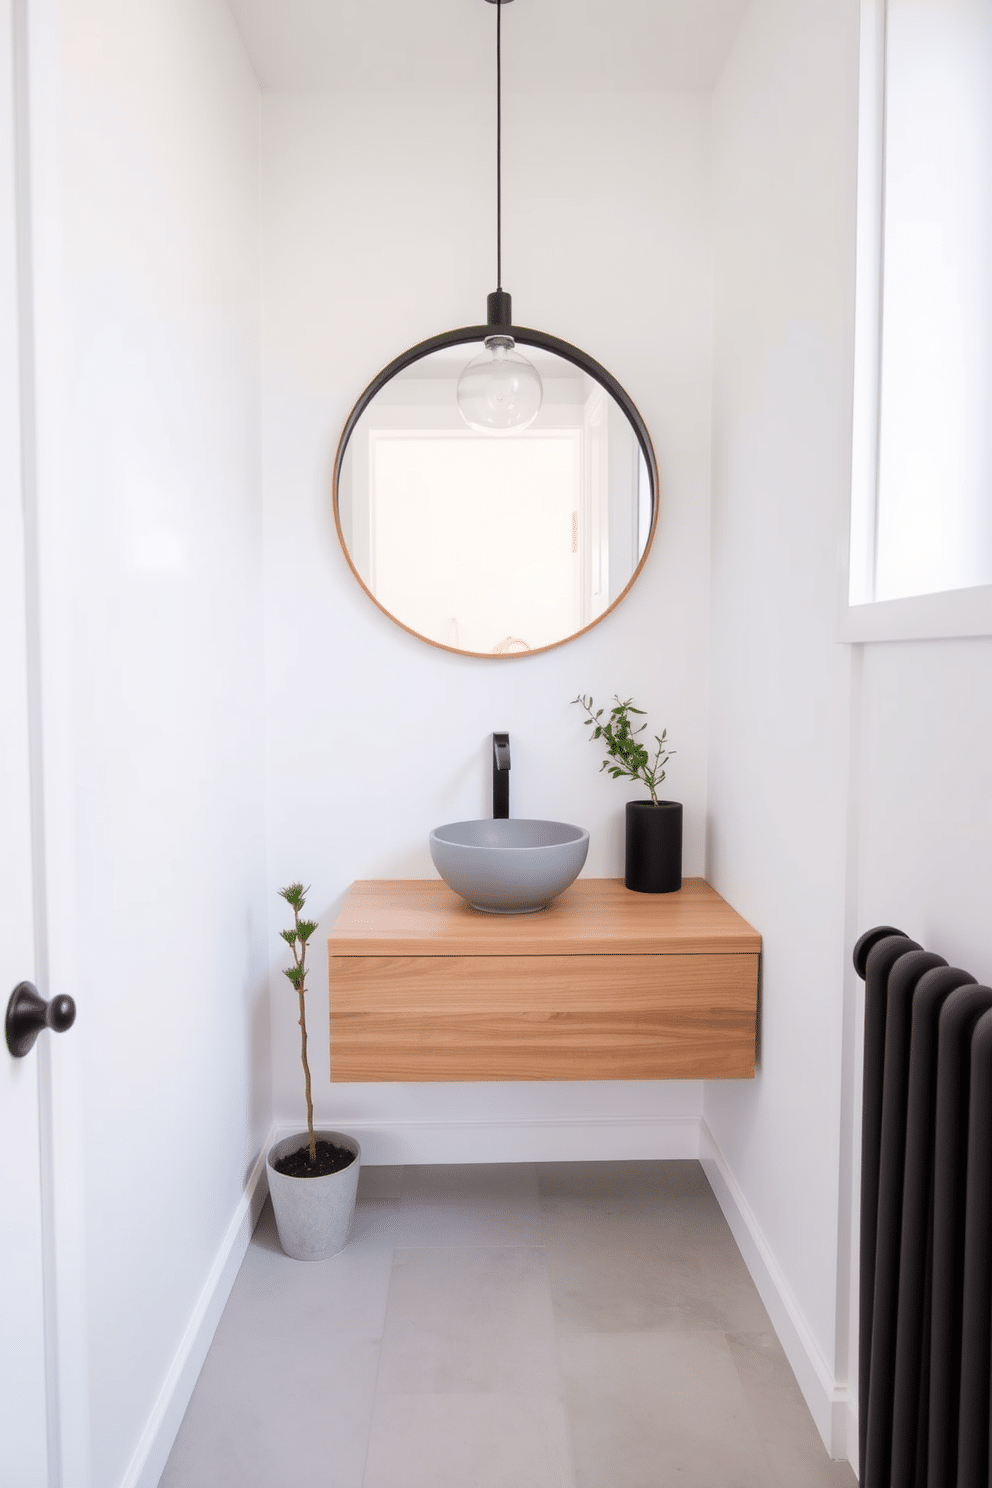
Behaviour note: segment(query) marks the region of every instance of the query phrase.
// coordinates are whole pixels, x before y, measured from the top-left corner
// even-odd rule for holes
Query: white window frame
[[[879,601],[874,598],[875,544],[878,474],[884,199],[885,37],[887,0],[862,0],[861,19],[853,422],[852,429],[852,475],[839,622],[840,639],[853,642],[992,635],[992,585]]]

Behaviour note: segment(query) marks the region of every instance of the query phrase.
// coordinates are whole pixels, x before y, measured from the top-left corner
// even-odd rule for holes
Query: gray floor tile
[[[574,1488],[565,1416],[561,1401],[541,1395],[473,1394],[389,1395],[378,1397],[370,1435],[364,1488]]]
[[[550,1200],[545,1203],[546,1246],[557,1325],[561,1333],[650,1331],[660,1329],[717,1329],[744,1332],[770,1331],[770,1321],[713,1197],[680,1201],[664,1208],[615,1201],[608,1207],[578,1208],[575,1201]]]
[[[454,1164],[417,1166],[408,1169],[398,1214],[397,1245],[538,1245],[542,1243],[542,1222],[536,1176],[532,1163],[458,1165]]]
[[[378,1339],[382,1335],[391,1270],[391,1251],[364,1250],[350,1244],[339,1254],[321,1262],[293,1261],[281,1250],[271,1203],[266,1204],[223,1315],[217,1337],[235,1337],[252,1349],[259,1339],[290,1339],[303,1349],[323,1347],[327,1336]]]
[[[572,1199],[587,1202],[608,1199],[625,1199],[639,1202],[712,1196],[710,1187],[700,1164],[696,1160],[654,1161],[635,1160],[623,1162],[572,1162],[535,1164],[538,1188],[542,1198]]]
[[[676,1254],[683,1249],[704,1247],[715,1259],[740,1255],[714,1197],[706,1196],[671,1199],[634,1200],[616,1197],[582,1201],[572,1198],[543,1198],[541,1205],[542,1235],[544,1243],[567,1243],[575,1236],[587,1238],[591,1244],[624,1245],[655,1250],[661,1248]]]
[[[771,1333],[728,1335],[727,1342],[741,1382],[751,1417],[760,1436],[773,1473],[776,1488],[856,1488],[856,1476],[848,1463],[831,1461],[826,1455],[820,1438],[778,1339]]]
[[[661,1488],[669,1483],[684,1488],[768,1488],[771,1478],[769,1463],[748,1412],[744,1392],[724,1336],[719,1332],[581,1336],[571,1340],[563,1357],[569,1423],[578,1488]]]
[[[267,1206],[241,1269],[160,1482],[160,1488],[268,1488],[284,1483],[306,1488],[361,1488],[392,1254],[345,1252],[324,1262],[302,1263],[288,1259],[279,1247],[271,1208]]]
[[[391,1250],[396,1243],[400,1205],[398,1197],[364,1197],[359,1193],[356,1203],[354,1219],[346,1250],[347,1254],[359,1250],[382,1249]]]
[[[403,1190],[404,1176],[409,1170],[401,1165],[379,1165],[373,1166],[363,1163],[359,1177],[358,1198],[399,1198]]]
[[[380,1393],[476,1392],[560,1395],[561,1383],[546,1264],[541,1249],[521,1247],[395,1250],[377,1385]]]
[[[225,1347],[211,1351],[158,1488],[275,1488],[284,1484],[297,1488],[362,1488],[368,1434],[374,1396],[377,1346],[369,1341],[350,1344],[335,1368],[300,1360],[292,1352],[279,1355],[274,1369],[259,1369],[257,1360]]]

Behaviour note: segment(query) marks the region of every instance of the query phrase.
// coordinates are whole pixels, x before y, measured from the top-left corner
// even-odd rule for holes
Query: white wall
[[[763,934],[759,1070],[753,1085],[706,1086],[704,1108],[727,1186],[748,1220],[752,1248],[774,1284],[773,1315],[821,1430],[836,1451],[844,1448],[847,1296],[841,1269],[847,1265],[849,1172],[845,996],[851,651],[835,642],[840,541],[849,486],[858,23],[857,0],[754,0],[714,97],[715,295],[711,683],[708,864],[710,880]]]
[[[65,0],[33,8],[39,77],[38,184],[41,445],[40,512],[51,986],[76,998],[79,1019],[63,1045],[79,1089],[78,1149],[83,1158],[83,1225],[68,1281],[88,1328],[88,1355],[76,1379],[88,1393],[63,1400],[64,1412],[82,1418],[65,1479],[108,1486],[134,1482],[182,1361],[185,1334],[239,1205],[270,1119],[262,767],[261,524],[258,435],[258,103],[227,10],[220,0]]]
[[[989,935],[989,907],[992,902],[992,784],[988,764],[988,742],[992,735],[992,638],[868,645],[864,654],[861,739],[862,807],[859,847],[859,921],[863,927],[889,922],[987,984],[992,980],[992,942]]]
[[[372,1160],[424,1160],[429,1156],[551,1156],[572,1151],[554,1123],[606,1116],[617,1120],[616,1135],[580,1133],[602,1155],[628,1155],[639,1130],[650,1151],[668,1139],[652,1118],[699,1113],[697,1084],[332,1086],[328,1081],[325,936],[353,879],[435,876],[426,842],[432,825],[491,812],[490,732],[506,728],[512,742],[511,813],[579,821],[590,829],[589,876],[621,873],[623,804],[633,792],[601,774],[573,697],[632,695],[678,749],[665,789],[686,804],[686,872],[703,872],[705,811],[707,535],[710,339],[709,109],[706,95],[507,96],[504,100],[504,277],[518,319],[574,341],[606,364],[626,387],[652,431],[662,471],[660,532],[642,577],[623,606],[587,636],[546,654],[500,661],[461,658],[414,640],[378,612],[354,581],[335,538],[329,478],[338,436],[350,408],[375,371],[408,346],[441,330],[485,320],[485,295],[496,286],[491,102],[473,96],[265,96],[263,104],[263,319],[270,856],[273,889],[297,877],[313,887],[309,906],[321,923],[309,1000],[318,1117],[357,1129]],[[274,975],[272,1024],[276,1118],[299,1122],[303,1107],[297,1031],[286,982]],[[448,1136],[417,1134],[409,1122],[440,1122]],[[497,1150],[487,1144],[500,1122],[517,1124]],[[286,921],[273,897],[273,926]]]

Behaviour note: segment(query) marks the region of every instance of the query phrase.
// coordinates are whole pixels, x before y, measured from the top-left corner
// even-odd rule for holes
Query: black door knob
[[[32,1047],[40,1031],[47,1027],[56,1032],[63,1032],[72,1026],[76,1016],[76,1007],[72,998],[65,995],[55,997],[47,1004],[41,997],[32,983],[22,981],[14,990],[9,1000],[6,1015],[6,1040],[9,1051],[15,1057],[24,1057]]]

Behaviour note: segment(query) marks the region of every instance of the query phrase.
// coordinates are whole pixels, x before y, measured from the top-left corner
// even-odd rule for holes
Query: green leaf
[[[317,928],[317,922],[300,919],[298,923],[298,934],[300,940],[306,943]]]
[[[280,930],[280,935],[286,942],[292,946],[295,945],[297,937],[295,929],[284,930]]]
[[[581,693],[573,701],[581,704],[589,715],[583,722],[592,728],[589,741],[604,743],[606,755],[600,765],[600,772],[605,771],[614,779],[628,778],[642,781],[656,801],[656,788],[665,778],[665,767],[674,751],[666,750],[667,730],[653,736],[657,747],[653,762],[645,745],[639,736],[647,730],[647,723],[636,724],[633,719],[646,717],[645,711],[637,707],[631,698],[623,699],[614,693],[614,703],[605,719],[603,707],[593,712],[593,697]]]

